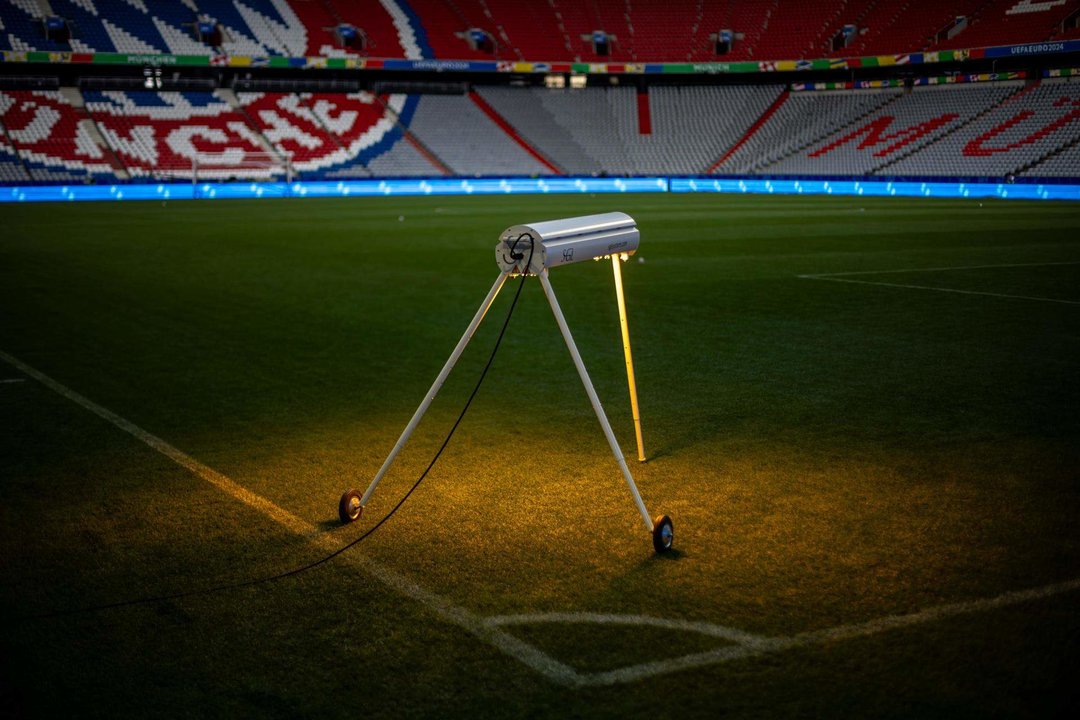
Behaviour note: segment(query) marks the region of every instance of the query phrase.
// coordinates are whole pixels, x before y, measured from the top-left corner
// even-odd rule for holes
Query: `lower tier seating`
[[[33,181],[82,182],[113,176],[113,168],[109,163],[105,152],[92,137],[86,121],[59,91],[2,91],[0,95],[0,121],[3,125],[7,141],[17,152]]]
[[[86,106],[98,124],[103,136],[133,177],[176,178],[193,177],[224,179],[246,177],[266,179],[283,176],[286,170],[269,156],[271,150],[245,117],[235,109],[218,93],[196,92],[105,91],[84,93]]]
[[[570,89],[476,87],[470,95],[275,93],[112,91],[0,91],[0,182],[113,182],[119,179],[260,179],[422,176],[634,175],[723,174],[833,176],[953,176],[1002,178],[1011,175],[1080,178],[1080,81],[1062,77],[1026,87],[1023,81],[917,86],[912,90],[787,91],[783,86],[656,86],[645,95],[630,87]]]
[[[852,175],[899,174],[889,167],[914,153],[955,133],[966,137],[965,127],[976,118],[1022,88],[1021,83],[1005,83],[917,87],[911,92],[902,94],[868,115],[848,123],[816,142],[760,168],[761,173],[801,175]],[[788,116],[785,120],[798,126],[802,120]],[[942,162],[959,168],[952,156]]]
[[[534,146],[570,174],[643,174],[702,173],[736,142],[783,90],[782,86],[702,87],[656,87],[649,92],[652,133],[640,134],[636,92],[633,88],[588,88],[580,90],[519,89],[494,87],[478,89],[479,93]]]

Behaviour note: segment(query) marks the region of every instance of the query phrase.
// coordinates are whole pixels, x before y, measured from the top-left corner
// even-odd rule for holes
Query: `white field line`
[[[489,617],[485,622],[499,626],[540,623],[576,624],[585,623],[657,627],[675,631],[695,632],[735,643],[709,651],[619,668],[605,672],[582,675],[578,685],[605,686],[636,681],[659,675],[797,648],[875,635],[893,630],[912,627],[952,617],[1011,606],[1080,590],[1080,579],[1025,590],[1009,592],[990,598],[946,604],[902,615],[889,616],[855,624],[845,625],[783,637],[765,637],[706,622],[671,620],[646,616],[587,613],[554,613]]]
[[[25,378],[6,378],[4,379],[0,379],[0,384],[12,384],[21,383],[25,382]]]
[[[1060,262],[1018,263],[1002,264],[993,264],[958,266],[923,268],[912,268],[877,270],[851,271],[843,272],[809,274],[799,275],[800,278],[820,278],[859,275],[922,272],[938,272],[985,269],[1035,267],[1080,265],[1080,261],[1062,261]]]
[[[109,410],[97,404],[7,353],[0,351],[0,358],[53,391],[107,421],[183,467],[220,490],[268,517],[292,532],[305,537],[326,552],[337,550],[341,545],[332,538],[319,532],[315,526],[292,514],[263,497],[250,491],[159,438]],[[501,629],[486,623],[478,616],[435,593],[427,590],[405,576],[382,566],[355,552],[340,557],[359,567],[368,574],[397,592],[422,604],[444,620],[459,627],[557,683],[565,685],[579,685],[582,677],[571,668]]]
[[[798,279],[806,279],[908,289],[924,290],[957,294],[984,296],[1072,305],[1080,305],[1080,301],[1034,296],[1029,296],[918,285],[853,279],[848,276],[928,272],[940,272],[987,269],[1079,265],[1080,261],[1021,263],[925,268],[913,268],[808,274],[797,275]]]
[[[1008,299],[1015,299],[1073,305],[1080,305],[1080,301],[1067,300],[1037,296],[1027,296],[978,291],[907,284],[879,282],[832,277],[800,276],[800,278],[836,282],[887,287],[924,290],[967,295],[987,296]]]
[[[426,606],[439,617],[461,628],[556,683],[569,686],[605,686],[633,682],[660,675],[796,648],[874,635],[896,629],[915,626],[955,616],[1016,605],[1080,589],[1080,579],[1007,593],[990,598],[942,605],[907,614],[884,617],[862,623],[840,626],[783,637],[766,637],[707,622],[659,618],[648,616],[578,612],[508,615],[483,618],[422,587],[413,580],[355,553],[341,556],[392,589]],[[717,649],[590,674],[582,674],[501,629],[506,626],[537,623],[596,624],[657,627],[673,631],[695,632],[733,643]],[[337,550],[338,544],[314,526],[243,487],[153,435],[1,350],[0,358],[57,393],[116,426],[234,498],[259,511],[292,532],[306,537],[326,551]]]
[[[660,618],[652,616],[595,613],[585,612],[547,613],[493,616],[485,618],[486,623],[493,626],[554,623],[559,624],[601,624],[655,627],[673,631],[694,632],[751,647],[766,646],[772,642],[769,638],[752,634],[736,629],[707,622]]]

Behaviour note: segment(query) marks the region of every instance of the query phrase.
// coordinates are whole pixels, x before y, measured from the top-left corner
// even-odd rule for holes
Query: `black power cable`
[[[398,511],[425,479],[441,456],[468,411],[493,363],[523,289],[533,257],[535,242],[531,235],[526,233],[516,238],[510,248],[510,257],[516,261],[524,259],[524,253],[515,253],[517,245],[523,238],[528,237],[530,244],[528,260],[522,268],[521,277],[517,290],[488,359],[472,391],[460,413],[434,457],[416,481],[394,507],[373,526],[358,537],[335,551],[314,561],[277,574],[236,582],[174,593],[140,597],[116,602],[70,609],[29,616],[22,619],[46,619],[151,603],[182,599],[202,595],[209,595],[267,583],[297,575],[322,565],[347,551],[374,533]]]

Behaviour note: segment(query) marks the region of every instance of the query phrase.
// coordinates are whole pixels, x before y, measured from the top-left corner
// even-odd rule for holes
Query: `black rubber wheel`
[[[359,520],[363,510],[361,503],[361,493],[355,489],[351,489],[342,494],[339,504],[339,517],[343,525]]]
[[[672,521],[667,515],[657,517],[654,521],[653,532],[653,543],[656,553],[660,554],[672,550],[674,535]]]

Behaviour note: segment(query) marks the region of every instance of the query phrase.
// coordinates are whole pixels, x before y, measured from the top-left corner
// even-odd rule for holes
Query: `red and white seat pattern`
[[[0,91],[0,119],[11,143],[18,152],[35,180],[76,180],[95,175],[112,175],[112,169],[102,148],[96,143],[78,112],[58,91]]]
[[[1039,161],[1063,149],[1061,162],[1070,157],[1076,159],[1075,150],[1069,151],[1080,138],[1080,87],[1075,82],[1049,81],[1014,96],[978,118],[962,130],[895,164],[892,169],[898,174],[927,175],[1003,176],[1036,165],[1028,174],[1040,175]]]
[[[134,177],[159,176],[191,177],[197,171],[198,176],[207,178],[252,177],[267,178],[284,175],[284,168],[267,160],[267,149],[247,120],[216,93],[142,92],[105,92],[85,92],[86,106],[96,120],[103,136]]]
[[[395,137],[388,134],[395,128],[394,114],[388,109],[401,105],[405,96],[376,97],[368,93],[330,94],[238,93],[239,108],[234,108],[222,93],[136,92],[85,92],[86,106],[96,120],[104,137],[134,177],[193,177],[212,179],[241,178],[281,178],[288,173],[281,159],[289,159],[293,171],[303,176],[349,167],[358,175],[367,175],[366,162],[389,149]]]
[[[323,171],[354,163],[362,152],[376,144],[395,124],[383,101],[368,93],[327,94],[239,93],[238,97],[248,116],[279,153],[290,158],[294,168],[302,173]]]
[[[897,96],[874,112],[837,128],[833,132],[810,145],[759,169],[760,173],[801,175],[900,175],[893,166],[923,148],[936,158],[941,139],[963,130],[966,125],[1022,88],[1022,82],[1009,81],[1003,83],[918,87],[912,92]],[[806,123],[805,118],[783,116],[770,118],[770,122],[793,121],[798,124]],[[950,159],[942,157],[941,168],[960,167]],[[954,170],[942,174],[961,174]]]

